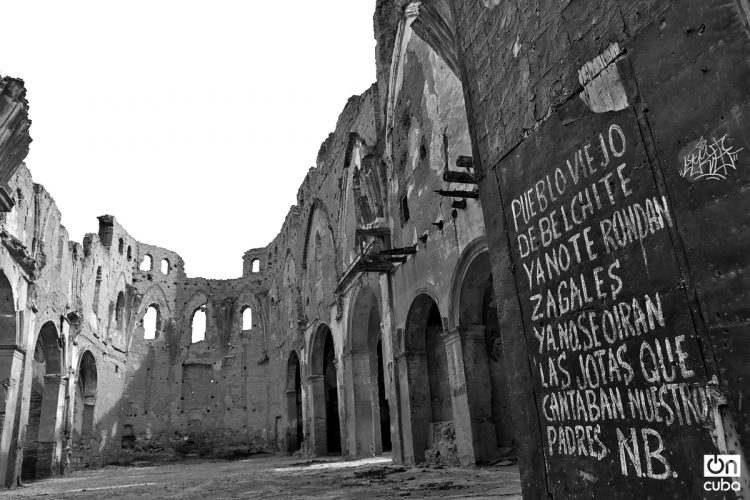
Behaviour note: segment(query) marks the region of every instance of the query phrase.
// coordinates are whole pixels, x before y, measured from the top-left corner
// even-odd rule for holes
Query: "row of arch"
[[[156,303],[151,303],[146,309],[142,319],[145,340],[153,340],[157,338],[158,334],[162,329],[162,322],[160,306]],[[190,318],[191,343],[195,343],[204,341],[206,337],[207,321],[207,305],[205,303],[194,309]],[[251,306],[245,305],[240,308],[241,327],[243,331],[250,331],[253,327],[253,312]]]
[[[65,394],[65,386],[62,382],[64,367],[64,352],[56,326],[51,321],[44,324],[40,330],[35,344],[30,374],[31,384],[21,467],[17,473],[22,481],[26,481],[50,476],[62,472],[53,470],[54,464],[61,463],[63,445],[61,431],[68,414],[68,401]],[[95,437],[95,412],[97,400],[98,373],[96,359],[90,350],[85,350],[78,360],[73,398],[72,418],[69,423],[72,450],[74,455],[85,449],[85,456],[77,457],[84,462],[89,460],[90,440]]]
[[[297,353],[292,351],[288,357],[285,391],[286,446],[288,451],[299,449],[306,438],[312,438],[306,449],[320,455],[340,453],[341,447],[339,396],[345,397],[349,420],[345,438],[350,455],[367,456],[391,449],[396,427],[399,431],[404,461],[417,464],[425,460],[425,453],[434,445],[432,433],[436,426],[450,422],[456,429],[459,453],[468,463],[496,458],[502,448],[512,447],[515,443],[509,411],[507,389],[489,258],[484,241],[479,241],[468,249],[464,259],[467,263],[457,273],[449,316],[457,327],[448,329],[435,297],[425,292],[419,293],[411,303],[403,330],[395,338],[390,398],[386,392],[385,369],[389,360],[384,360],[381,306],[377,295],[368,287],[358,293],[351,309],[342,366],[338,365],[330,327],[321,324],[310,341],[306,393],[309,429],[303,427],[301,363]],[[397,414],[392,415],[390,405],[398,400]],[[339,391],[339,381],[343,381],[346,387]]]
[[[153,257],[149,254],[145,254],[139,266],[139,271],[153,271]],[[162,274],[167,275],[171,272],[171,262],[166,258],[162,258],[160,265],[160,270]]]
[[[197,343],[205,340],[206,336],[207,318],[206,314],[207,304],[203,304],[194,310],[191,317],[191,343]],[[253,315],[251,306],[245,305],[240,308],[241,325],[242,331],[247,331],[253,329]]]

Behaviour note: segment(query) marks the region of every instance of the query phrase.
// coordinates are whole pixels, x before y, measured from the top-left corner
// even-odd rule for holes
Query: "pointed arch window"
[[[160,328],[160,313],[157,307],[152,304],[148,308],[143,318],[144,335],[144,339],[149,340],[155,339]]]
[[[123,328],[124,320],[125,300],[125,296],[123,292],[119,292],[117,298],[115,313],[116,328],[121,330]]]
[[[200,342],[205,340],[206,332],[206,306],[205,304],[194,310],[191,322],[191,342],[194,343]]]
[[[250,330],[253,328],[252,317],[252,310],[250,306],[245,306],[242,310],[242,331]]]

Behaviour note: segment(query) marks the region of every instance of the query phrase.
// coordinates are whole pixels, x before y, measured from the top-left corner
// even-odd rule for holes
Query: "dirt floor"
[[[61,478],[37,481],[20,488],[0,493],[0,498],[50,497],[55,499],[108,498],[182,498],[354,498],[358,499],[406,497],[415,498],[521,498],[518,468],[514,465],[501,465],[463,469],[409,469],[393,464],[388,456],[356,461],[329,459],[305,460],[267,455],[232,461],[194,461],[154,466],[111,466],[103,469],[79,471]]]

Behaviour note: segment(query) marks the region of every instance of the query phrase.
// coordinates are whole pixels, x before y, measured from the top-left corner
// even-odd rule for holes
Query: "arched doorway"
[[[420,294],[413,301],[407,317],[404,339],[406,366],[406,378],[402,393],[408,394],[408,400],[402,404],[404,418],[409,420],[402,423],[405,430],[404,441],[404,458],[407,463],[420,463],[430,458],[445,462],[452,463],[455,459],[455,447],[451,440],[453,414],[447,356],[442,336],[443,332],[443,323],[437,304],[429,295]]]
[[[514,438],[507,391],[507,383],[496,308],[489,254],[485,249],[470,261],[461,283],[458,307],[458,329],[463,332],[475,331],[483,335],[479,338],[483,340],[477,347],[485,352],[473,351],[471,356],[464,355],[464,363],[467,358],[474,361],[474,365],[466,366],[465,370],[483,378],[489,377],[489,395],[486,390],[474,395],[474,400],[469,404],[488,416],[491,412],[491,425],[477,424],[475,440],[480,443],[494,442],[499,448],[511,448],[514,444]],[[492,453],[491,449],[487,448],[484,453]],[[477,458],[487,459],[493,457],[481,456]],[[490,420],[483,417],[478,420],[485,421]]]
[[[81,358],[76,383],[73,419],[72,438],[73,466],[77,468],[93,465],[94,459],[92,455],[96,450],[92,443],[95,438],[95,410],[97,390],[97,371],[95,358],[90,351],[85,351]]]
[[[19,343],[16,321],[15,300],[12,286],[4,273],[0,270],[0,380],[19,380],[23,367],[23,356],[21,351],[18,347]],[[15,443],[18,435],[17,414],[20,402],[19,391],[19,384],[9,384],[5,386],[0,386],[0,438],[0,486],[10,483],[13,478],[7,478],[8,473],[12,474],[15,467]]]
[[[60,434],[57,430],[58,408],[62,399],[61,389],[62,355],[56,326],[51,321],[42,326],[35,345],[31,373],[32,378],[29,411],[23,451],[22,472],[22,479],[26,480],[51,476],[60,456],[61,448]]]
[[[287,423],[286,448],[288,452],[294,452],[301,449],[304,438],[303,429],[302,402],[300,364],[296,351],[291,351],[287,365],[286,394],[286,415]]]
[[[312,397],[313,429],[312,427],[313,452],[318,455],[341,454],[341,437],[338,402],[337,367],[335,348],[330,328],[326,325],[321,325],[315,335],[311,356],[311,372],[310,381]]]
[[[363,288],[357,295],[352,311],[349,332],[349,351],[344,359],[348,358],[347,377],[349,405],[353,409],[354,417],[349,423],[350,452],[354,457],[371,456],[391,450],[390,427],[390,413],[386,397],[381,338],[381,316],[376,294],[369,288]]]

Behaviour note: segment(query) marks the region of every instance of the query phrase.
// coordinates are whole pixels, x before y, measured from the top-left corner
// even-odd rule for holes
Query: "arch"
[[[470,242],[462,252],[454,271],[451,281],[450,298],[450,307],[448,316],[449,326],[458,326],[460,317],[462,300],[466,300],[467,296],[461,300],[461,293],[463,285],[479,280],[477,276],[472,276],[467,280],[467,276],[474,261],[477,257],[488,252],[488,246],[486,238],[482,236]],[[466,306],[462,310],[467,311]]]
[[[4,344],[7,351],[0,365],[0,380],[12,380],[15,374],[23,374],[23,366],[28,358],[28,354],[24,357],[10,355],[21,342],[17,326],[14,295],[12,286],[4,272],[0,269],[0,344]],[[23,391],[19,384],[0,384],[0,464],[3,468],[0,473],[4,477],[15,470],[15,462],[14,458],[16,453],[15,444],[11,445],[17,437],[19,430],[17,412],[20,402],[19,393]]]
[[[385,387],[381,336],[381,310],[378,296],[370,285],[355,289],[353,305],[350,310],[347,340],[349,352],[344,355],[347,362],[346,375],[348,407],[353,409],[354,418],[349,421],[348,436],[350,440],[350,453],[357,457],[377,455],[384,450],[390,451],[390,414],[388,402],[385,396]]]
[[[124,324],[125,297],[124,291],[120,291],[117,296],[115,310],[115,317],[116,329],[123,330]]]
[[[0,270],[0,344],[9,345],[16,345],[18,342],[18,337],[16,325],[16,320],[15,301],[13,289],[5,273]]]
[[[301,265],[303,270],[307,269],[308,257],[308,250],[313,226],[313,222],[316,211],[320,211],[324,221],[324,225],[328,230],[332,242],[332,246],[334,254],[334,260],[337,279],[338,277],[338,263],[340,262],[339,255],[339,251],[333,228],[330,222],[329,212],[325,204],[320,199],[315,198],[312,203],[309,210],[305,230],[302,259]]]
[[[310,354],[312,410],[313,414],[313,427],[312,431],[313,445],[313,452],[318,455],[337,454],[341,452],[341,437],[338,398],[338,383],[336,353],[332,334],[330,328],[326,324],[321,324],[315,333]]]
[[[31,362],[31,389],[21,474],[23,479],[29,479],[49,477],[53,474],[53,463],[60,457],[61,447],[60,426],[57,421],[62,412],[58,411],[63,399],[61,383],[63,367],[63,356],[57,328],[52,321],[47,321],[41,328],[36,340],[33,358]]]
[[[43,352],[43,358],[45,375],[57,375],[62,374],[63,368],[62,361],[62,350],[58,331],[55,325],[52,321],[47,321],[43,325],[37,338],[37,346],[41,345]]]
[[[78,375],[78,380],[81,382],[84,389],[83,393],[85,397],[96,396],[97,392],[98,377],[96,359],[90,350],[86,350],[81,357],[79,363],[79,367],[77,371]]]
[[[138,316],[145,314],[145,309],[152,305],[157,305],[159,312],[167,315],[171,315],[171,309],[165,293],[161,286],[157,284],[153,284],[146,292],[143,296],[139,310]]]
[[[453,308],[462,345],[465,372],[473,374],[473,377],[467,377],[467,387],[471,385],[472,378],[477,377],[489,381],[489,391],[484,387],[480,390],[467,389],[467,396],[471,398],[469,407],[484,415],[492,415],[491,424],[481,424],[477,418],[473,429],[474,441],[482,444],[475,452],[479,459],[486,460],[495,457],[500,447],[512,447],[515,441],[510,410],[508,383],[501,343],[501,334],[498,321],[490,259],[486,241],[479,239],[477,243],[467,248],[462,257],[460,272],[456,274],[457,281],[454,285]],[[479,339],[479,342],[468,340],[473,337]]]
[[[285,399],[286,403],[286,448],[288,452],[294,452],[301,449],[304,439],[304,434],[302,408],[301,373],[299,358],[296,351],[292,350],[288,358],[287,367]]]
[[[406,326],[404,332],[404,347],[406,351],[424,351],[426,347],[426,339],[425,332],[430,315],[436,315],[433,319],[433,323],[439,320],[442,330],[442,320],[437,302],[431,293],[421,290],[413,300],[408,312],[406,322]]]
[[[203,304],[194,310],[191,316],[191,343],[201,342],[206,340],[207,319],[206,314],[206,304]]]
[[[162,274],[167,275],[170,273],[171,269],[171,265],[169,259],[165,258],[164,257],[161,261],[160,266],[160,270]]]
[[[250,305],[246,305],[241,308],[242,328],[243,331],[251,330],[253,327],[253,314],[252,309]]]
[[[90,350],[86,350],[80,358],[76,379],[71,446],[75,464],[79,466],[90,465],[92,461],[92,454],[96,447],[91,445],[91,441],[95,438],[95,411],[98,377],[96,359]]]
[[[153,268],[153,258],[149,253],[145,254],[139,266],[139,270],[144,271],[151,271]]]
[[[157,337],[166,325],[166,321],[173,316],[165,294],[161,286],[157,284],[153,284],[144,294],[137,311],[132,313],[134,318],[139,318],[142,322],[145,316],[148,311],[149,307],[156,307],[158,314],[157,323],[156,327]],[[130,335],[128,339],[128,349],[130,349],[136,335]],[[144,326],[144,340],[145,338],[145,323]],[[133,333],[136,333],[134,328]]]
[[[412,302],[407,316],[404,339],[406,366],[405,378],[400,381],[404,393],[409,395],[405,406],[402,410],[402,425],[406,431],[404,437],[404,458],[407,463],[419,463],[425,460],[425,452],[433,446],[433,436],[438,429],[453,420],[452,402],[446,350],[443,338],[443,324],[440,311],[435,300],[427,293],[419,293]]]
[[[159,333],[161,330],[161,315],[157,304],[153,303],[148,306],[145,314],[144,314],[142,319],[144,332],[144,340],[153,340],[157,338]]]

